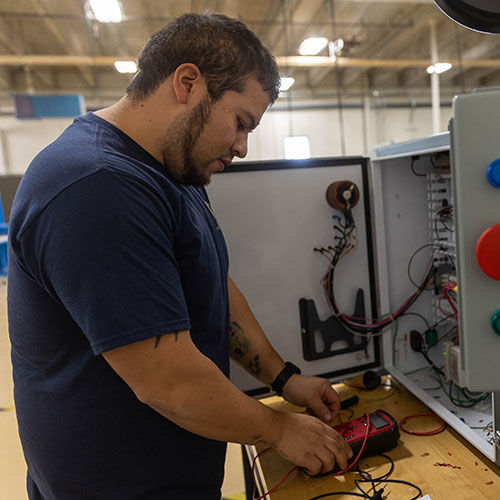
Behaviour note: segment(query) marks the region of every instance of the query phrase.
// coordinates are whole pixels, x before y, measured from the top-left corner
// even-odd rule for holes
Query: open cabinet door
[[[335,272],[335,295],[338,307],[352,316],[378,317],[372,235],[370,190],[368,179],[368,159],[360,157],[334,158],[247,163],[239,162],[214,178],[208,189],[211,203],[228,245],[231,276],[245,296],[270,341],[283,358],[299,366],[304,374],[324,376],[332,380],[341,378],[346,374],[381,366],[379,337],[357,336],[338,327],[325,297],[322,280],[329,267],[328,252],[321,253],[313,250],[337,245],[335,226],[343,225],[343,216],[326,202],[326,191],[331,184],[346,181],[354,183],[360,194],[351,211],[356,228],[357,246],[340,260]],[[269,391],[234,363],[231,369],[231,379],[241,389],[253,395]]]
[[[456,97],[454,101],[454,117],[450,125],[452,161],[456,212],[456,229],[459,313],[459,333],[463,346],[461,352],[465,365],[467,385],[472,391],[500,391],[500,320],[495,319],[500,313],[500,272],[494,272],[500,265],[500,239],[495,238],[496,230],[500,230],[500,185],[496,179],[500,180],[500,144],[498,132],[500,128],[500,90],[486,90]]]

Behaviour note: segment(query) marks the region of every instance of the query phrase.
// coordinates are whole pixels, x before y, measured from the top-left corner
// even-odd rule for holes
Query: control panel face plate
[[[452,174],[455,204],[455,218],[459,312],[459,332],[462,360],[465,367],[467,387],[473,391],[494,391],[500,389],[500,337],[491,326],[492,315],[500,308],[500,282],[483,269],[494,268],[494,263],[485,262],[482,257],[478,263],[477,249],[483,234],[500,222],[500,189],[492,184],[488,170],[491,164],[500,158],[500,90],[489,90],[456,97],[453,104],[454,112],[450,123]],[[481,255],[489,254],[494,258],[500,259],[500,244],[497,252],[480,250]]]

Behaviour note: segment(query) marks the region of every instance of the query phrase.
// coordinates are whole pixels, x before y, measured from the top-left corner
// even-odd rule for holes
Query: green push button
[[[500,335],[500,309],[499,309],[495,311],[491,317],[491,325],[494,331],[497,335]]]

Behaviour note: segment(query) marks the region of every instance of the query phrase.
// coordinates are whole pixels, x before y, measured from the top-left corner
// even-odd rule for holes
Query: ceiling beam
[[[403,50],[407,45],[410,42],[415,39],[422,30],[428,28],[428,16],[422,16],[421,7],[418,6],[408,10],[407,15],[415,20],[412,28],[407,30],[395,31],[387,35],[381,37],[371,45],[370,51],[366,55],[376,54],[378,55],[389,49],[397,51],[397,53],[404,53]],[[354,72],[351,76],[345,80],[345,86],[348,87],[361,76],[358,72]],[[359,71],[362,75],[363,70]]]
[[[281,56],[276,58],[278,65],[284,67],[299,67],[303,68],[322,67],[334,67],[337,63],[340,67],[353,68],[427,68],[431,63],[431,58],[417,59],[391,59],[339,57],[335,62],[326,56]],[[87,66],[112,67],[117,60],[135,60],[135,57],[111,56],[63,55],[0,55],[0,66],[45,66],[49,67],[66,66]],[[500,68],[500,59],[465,59],[460,62],[465,68]],[[446,59],[454,65],[459,65],[458,60],[453,60]]]
[[[57,42],[63,49],[65,51],[67,51],[68,43],[60,33],[54,21],[44,16],[46,12],[42,5],[40,4],[39,0],[31,0],[31,3],[36,13],[40,15],[43,20],[46,27],[49,32]],[[92,74],[82,68],[78,68],[79,72],[89,87],[95,87],[95,81]]]

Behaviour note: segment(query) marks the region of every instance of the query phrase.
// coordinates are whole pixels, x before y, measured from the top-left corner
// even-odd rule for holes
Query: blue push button
[[[492,185],[497,188],[500,188],[500,159],[496,159],[489,165],[487,170],[487,174],[486,174],[488,182]]]

